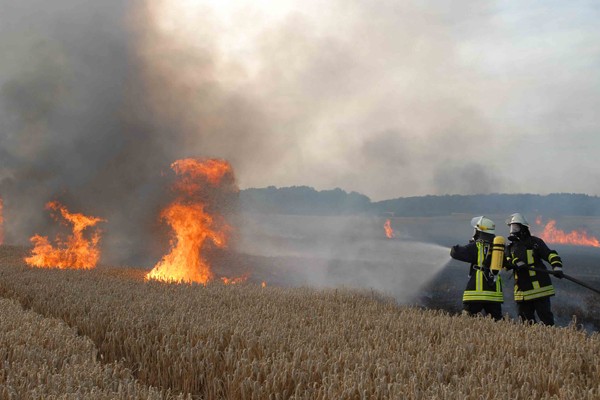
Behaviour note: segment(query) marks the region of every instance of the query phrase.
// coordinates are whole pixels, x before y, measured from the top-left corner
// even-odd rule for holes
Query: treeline
[[[596,196],[590,196],[583,194],[562,194],[537,195],[533,194],[505,194],[428,196],[401,198],[372,203],[372,210],[380,213],[390,212],[397,216],[430,216],[447,215],[453,213],[492,214],[509,214],[515,212],[520,212],[530,214],[584,216],[600,216],[600,198]]]
[[[248,211],[271,214],[304,215],[334,215],[357,214],[370,212],[372,205],[371,201],[367,196],[354,192],[349,193],[341,189],[326,190],[318,191],[311,187],[305,186],[297,186],[280,188],[270,187],[258,189],[254,188],[240,191],[240,202],[243,210]]]
[[[600,197],[581,194],[573,194],[565,193],[544,195],[524,194],[453,195],[406,197],[374,202],[364,195],[356,192],[347,192],[339,188],[319,191],[307,186],[297,186],[281,188],[271,187],[257,189],[257,187],[240,191],[240,203],[243,211],[273,214],[304,215],[342,215],[365,214],[385,214],[396,216],[438,216],[456,213],[483,214],[509,214],[513,212],[533,213],[549,215],[600,216]]]

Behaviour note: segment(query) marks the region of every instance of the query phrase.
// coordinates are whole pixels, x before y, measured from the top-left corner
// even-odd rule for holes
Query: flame
[[[197,195],[208,186],[219,186],[227,176],[233,181],[233,174],[231,166],[224,160],[211,159],[202,161],[194,159],[176,160],[171,166],[179,178],[172,188],[179,194],[177,199],[161,212],[161,219],[165,219],[174,232],[169,253],[162,258],[146,276],[146,280],[151,279],[179,283],[184,282],[189,283],[193,282],[205,284],[214,279],[214,274],[209,265],[202,256],[201,251],[207,239],[219,247],[225,247],[227,243],[227,234],[230,229],[226,224],[217,222],[213,217],[206,212],[206,198],[202,201],[198,200]]]
[[[250,276],[246,275],[242,275],[244,276],[233,278],[221,277],[222,282],[226,285],[233,284],[239,284],[245,282],[248,278]]]
[[[57,202],[53,201],[46,204],[46,208],[54,212],[59,211],[61,216],[66,222],[72,225],[72,233],[64,240],[59,236],[55,239],[56,248],[49,242],[48,238],[37,234],[29,239],[34,245],[31,255],[24,259],[29,266],[42,268],[79,269],[90,269],[95,268],[100,257],[100,252],[98,248],[98,244],[100,240],[100,231],[98,230],[92,233],[91,239],[84,238],[83,232],[86,228],[95,226],[99,222],[105,222],[105,220],[97,217],[91,217],[78,213],[71,213],[63,206]],[[59,217],[52,215],[57,219]]]
[[[586,246],[600,247],[600,242],[595,236],[588,236],[588,233],[584,230],[574,230],[568,233],[556,228],[556,220],[550,220],[545,225],[543,231],[540,235],[541,238],[549,243],[553,243],[573,245]],[[536,225],[542,225],[542,221],[541,217],[536,217]]]
[[[388,218],[384,225],[384,227],[385,233],[388,238],[394,238],[395,236],[394,232],[391,226],[391,220],[389,219]]]
[[[268,285],[267,284],[264,280],[261,284],[261,287],[264,288]]]
[[[193,195],[201,190],[204,180],[214,186],[219,185],[223,178],[227,175],[233,173],[231,166],[224,160],[211,159],[200,162],[194,159],[182,159],[174,162],[171,166],[177,175],[181,175],[181,180],[175,184],[175,189],[188,195]]]
[[[0,196],[0,244],[1,246],[4,242],[4,230],[3,223],[4,225],[3,208],[3,200]]]

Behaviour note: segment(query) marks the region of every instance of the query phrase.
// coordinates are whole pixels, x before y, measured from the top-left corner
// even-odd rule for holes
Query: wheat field
[[[39,324],[60,322],[61,331],[52,337],[88,363],[74,374],[67,369],[56,369],[57,380],[67,381],[73,390],[90,391],[96,381],[99,393],[114,393],[113,398],[137,398],[144,394],[165,398],[176,395],[200,399],[544,399],[600,399],[600,335],[585,333],[574,325],[568,328],[523,325],[507,320],[496,323],[489,319],[449,315],[443,312],[400,306],[390,299],[376,293],[344,289],[314,290],[306,288],[282,288],[254,285],[177,285],[142,281],[143,271],[129,268],[104,268],[88,271],[29,269],[19,259],[23,249],[3,247],[0,251],[0,296],[16,300],[29,311],[23,311],[12,301],[2,301],[2,338],[4,347],[22,346],[18,357],[26,359],[43,337],[44,329],[33,329],[28,336],[7,334],[15,326],[5,321],[5,314],[34,320]],[[22,385],[12,377],[21,375],[19,364],[14,366],[2,354],[4,369],[0,381],[0,392],[5,399]],[[60,365],[76,357],[62,350],[32,359],[39,369],[46,365]],[[42,379],[40,384],[47,393],[57,393],[62,384]],[[79,347],[68,344],[81,340]],[[122,371],[115,375],[105,371]],[[33,394],[22,398],[39,398]]]
[[[69,327],[61,320],[54,318],[45,318],[31,311],[26,311],[13,299],[0,299],[0,358],[2,362],[0,373],[0,398],[9,399],[141,399],[185,398],[181,396],[172,396],[153,388],[146,387],[135,380],[130,370],[120,362],[102,363],[97,359],[98,353],[92,341],[84,336],[78,336],[75,329]]]

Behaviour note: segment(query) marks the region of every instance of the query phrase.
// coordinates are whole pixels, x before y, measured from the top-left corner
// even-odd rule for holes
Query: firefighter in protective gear
[[[535,313],[545,325],[554,325],[554,318],[551,308],[550,297],[555,295],[555,291],[548,273],[533,271],[528,267],[547,269],[543,261],[549,262],[557,278],[562,278],[562,260],[556,251],[550,249],[542,239],[531,235],[528,222],[521,213],[514,213],[505,221],[510,228],[509,239],[511,243],[507,247],[507,257],[505,267],[513,270],[515,280],[514,293],[514,298],[517,304],[519,317],[524,321],[536,322]]]
[[[475,315],[484,312],[497,320],[502,319],[502,308],[503,299],[501,279],[497,272],[490,269],[493,242],[495,235],[495,225],[492,220],[484,216],[472,218],[471,225],[474,229],[473,239],[465,246],[456,245],[451,248],[450,256],[457,260],[470,263],[469,280],[463,295],[463,309],[470,315]]]

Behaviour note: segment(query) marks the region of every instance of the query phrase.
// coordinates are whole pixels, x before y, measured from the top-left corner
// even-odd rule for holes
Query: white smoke
[[[402,302],[409,302],[449,261],[449,249],[435,244],[411,241],[408,233],[401,230],[396,231],[396,238],[390,240],[385,236],[383,226],[385,220],[377,217],[324,217],[245,215],[240,227],[237,250],[241,253],[277,259],[273,276],[283,277],[283,283],[321,288],[332,288],[347,287],[373,290],[392,296]]]

